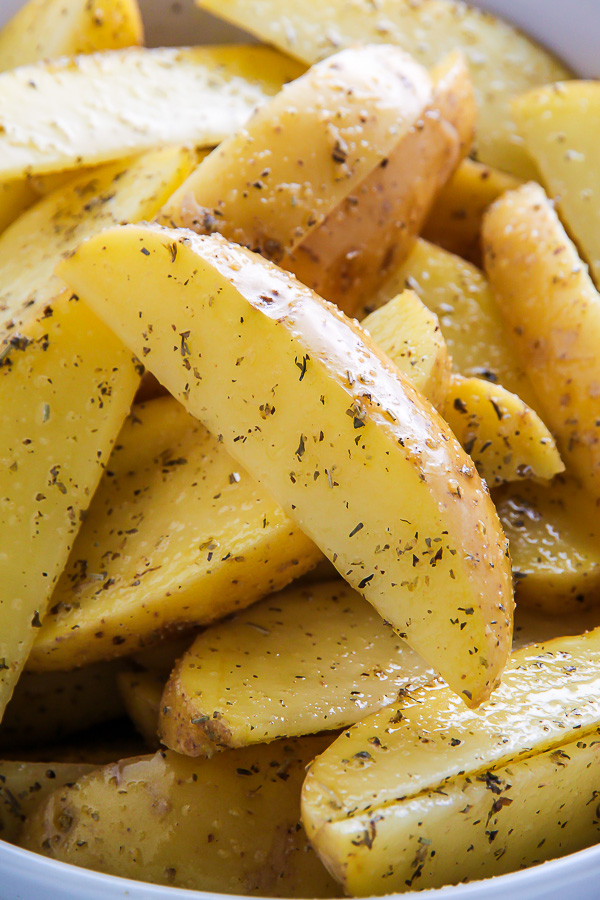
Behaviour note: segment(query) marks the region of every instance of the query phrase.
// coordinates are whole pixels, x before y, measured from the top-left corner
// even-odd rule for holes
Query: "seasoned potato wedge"
[[[437,409],[441,410],[445,402],[451,376],[451,360],[435,314],[428,309],[413,290],[406,290],[363,319],[361,326],[372,338],[380,349],[391,359],[413,384]]]
[[[286,273],[259,256],[226,241],[219,235],[205,236],[148,225],[107,229],[100,239],[88,241],[58,267],[61,275],[110,325],[184,405],[222,439],[225,447],[268,489],[352,586],[357,588],[413,647],[432,663],[466,701],[479,704],[497,684],[509,650],[512,616],[512,583],[505,542],[492,503],[473,466],[435,411],[353,323]],[[131,284],[136,286],[136,303],[131,303]]]
[[[539,485],[529,482],[504,487],[494,492],[493,497],[505,532],[508,536],[519,603],[548,614],[562,616],[596,605],[600,602],[600,529],[598,525],[598,502],[571,477],[561,475],[549,485]]]
[[[279,263],[349,194],[381,163],[420,117],[431,99],[432,87],[428,72],[395,47],[368,46],[350,49],[315,66],[283,90],[252,117],[245,127],[222,143],[176,192],[160,218],[161,223],[187,226],[205,234],[216,230],[231,240],[258,251]]]
[[[191,889],[275,897],[336,897],[341,893],[309,845],[299,822],[299,798],[306,765],[327,746],[327,738],[307,738],[232,751],[209,760],[196,761],[168,752],[114,764],[78,781],[72,788],[54,793],[27,822],[21,842],[25,847],[74,864],[135,879]]]
[[[481,266],[481,227],[483,215],[488,206],[503,193],[519,186],[519,180],[510,174],[467,158],[459,166],[454,174],[439,192],[429,216],[423,227],[422,233],[424,238],[465,259],[477,266]]]
[[[58,0],[28,0],[0,31],[0,72],[38,61],[108,49],[119,49],[141,44],[143,40],[143,27],[137,0]]]
[[[122,429],[108,469],[91,504],[27,663],[31,670],[69,669],[102,659],[126,655],[166,634],[212,621],[283,587],[322,558],[319,550],[280,509],[270,495],[241,468],[212,435],[169,396],[135,407]]]
[[[390,275],[375,297],[372,305],[376,309],[407,287],[413,289],[429,309],[436,315],[456,372],[466,377],[479,377],[504,386],[537,411],[539,403],[527,378],[511,341],[509,333],[498,310],[486,279],[480,271],[461,258],[420,239],[405,262]]]
[[[379,711],[342,734],[314,763],[303,787],[302,816],[311,842],[348,893],[361,896],[415,887],[425,888],[511,870],[595,842],[600,826],[596,812],[588,807],[597,805],[597,768],[600,751],[600,629],[583,636],[566,637],[513,652],[499,689],[491,700],[477,711],[468,710],[442,683],[412,690],[395,708]],[[543,809],[546,842],[530,821]],[[489,851],[497,840],[498,854]]]
[[[552,57],[507,23],[455,0],[421,0],[417,3],[406,0],[357,0],[331,0],[327,3],[307,3],[303,0],[288,0],[283,7],[280,0],[197,0],[199,6],[241,27],[308,64],[328,56],[341,48],[359,42],[394,43],[410,53],[424,66],[431,67],[447,54],[457,49],[463,52],[470,64],[479,112],[477,156],[483,162],[525,177],[535,176],[530,161],[524,150],[510,108],[510,98],[533,87],[568,77],[568,71]]]
[[[107,161],[172,144],[212,146],[243,124],[256,107],[302,71],[297,64],[268,48],[255,46],[241,47],[232,45],[223,47],[173,48],[116,50],[24,66],[0,75],[0,179],[35,173],[44,173]]]
[[[151,217],[191,168],[194,156],[187,151],[174,148],[144,156],[129,164],[108,167],[45,198],[28,211],[0,237],[0,436],[0,523],[4,540],[0,552],[3,576],[0,585],[0,717],[11,693],[45,613],[48,597],[64,565],[80,523],[80,513],[87,508],[139,382],[139,363],[89,309],[65,292],[65,284],[52,273],[57,260],[85,236],[98,231],[110,223]],[[32,234],[43,235],[32,254]]]
[[[367,302],[391,269],[405,259],[439,190],[471,146],[476,116],[472,84],[466,64],[461,55],[454,54],[431,73],[434,84],[433,97],[418,119],[373,172],[332,211],[323,224],[314,230],[284,265],[304,283],[351,315]]]
[[[480,474],[491,488],[505,482],[533,478],[550,479],[565,469],[557,449],[554,439],[538,415],[517,396],[500,386],[479,378],[464,378],[454,374],[448,387],[443,414],[458,439],[474,461]]]
[[[124,664],[115,662],[87,667],[76,672],[59,672],[39,674],[24,672],[21,676],[0,726],[0,754],[11,748],[37,746],[58,742],[67,736],[123,715],[124,706],[117,689],[117,678]]]
[[[59,789],[71,784],[93,771],[93,766],[80,763],[54,763],[19,761],[2,761],[0,763],[0,840],[15,843],[18,839],[23,823],[28,815],[52,793]]]
[[[556,438],[563,459],[595,498],[600,498],[600,357],[598,350],[600,339],[600,298],[575,247],[566,234],[550,202],[539,185],[531,183],[504,195],[486,212],[483,231],[486,269],[499,306],[511,331],[514,343],[537,394],[544,418]]]
[[[342,728],[365,717],[371,711],[394,702],[401,692],[435,679],[435,673],[385,624],[369,604],[340,579],[306,588],[292,588],[270,597],[227,622],[219,624],[201,633],[173,671],[160,705],[160,732],[163,743],[174,750],[192,756],[210,756],[217,749],[271,741],[278,738]]]
[[[595,124],[600,120],[600,82],[573,81],[546,86],[513,101],[513,110],[520,133],[525,139],[526,146],[538,166],[550,194],[556,198],[560,214],[590,267],[596,286],[600,288],[600,172]]]
[[[158,734],[160,704],[166,681],[165,676],[156,671],[138,672],[125,672],[120,673],[118,677],[118,683],[120,694],[128,715],[150,749],[158,749],[160,744]]]

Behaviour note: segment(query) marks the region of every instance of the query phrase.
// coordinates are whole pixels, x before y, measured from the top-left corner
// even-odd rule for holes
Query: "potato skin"
[[[223,441],[225,446],[259,480],[331,560],[349,583],[361,592],[411,645],[430,660],[468,703],[480,703],[497,683],[508,654],[512,622],[512,582],[506,546],[491,499],[468,458],[435,411],[349,319],[274,265],[216,235],[208,237],[151,226],[128,226],[103,232],[102,239],[89,241],[60,266],[60,273],[140,356],[170,390]],[[139,285],[135,306],[118,300],[129,288],[122,272]]]

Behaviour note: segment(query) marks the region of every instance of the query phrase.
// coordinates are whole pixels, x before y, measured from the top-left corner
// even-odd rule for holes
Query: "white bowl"
[[[223,900],[223,895],[164,887],[101,874],[42,857],[0,841],[0,900],[136,900]],[[600,0],[472,0],[472,4],[501,15],[520,27],[559,56],[581,77],[600,78]],[[600,895],[600,845],[522,871],[460,886],[418,892],[418,897],[434,900],[563,900],[569,894],[577,900],[596,900]],[[239,40],[241,33],[200,12],[190,0],[140,0],[150,45]],[[25,0],[0,0],[0,26],[23,4]],[[395,897],[417,896],[413,892]]]

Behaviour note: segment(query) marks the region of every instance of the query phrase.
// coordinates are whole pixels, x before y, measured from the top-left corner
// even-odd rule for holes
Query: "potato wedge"
[[[584,81],[573,81],[548,86],[529,93],[515,100],[512,107],[520,133],[524,137],[527,149],[535,161],[551,196],[556,199],[560,215],[589,265],[597,287],[600,287],[600,170],[595,125],[600,119],[600,82]]]
[[[369,334],[380,349],[393,361],[419,392],[425,396],[440,411],[444,405],[451,378],[451,361],[436,315],[429,310],[414,291],[406,290],[362,320],[361,327]]]
[[[396,47],[366,46],[350,49],[316,65],[281,92],[253,116],[244,128],[221,144],[176,192],[159,220],[165,224],[183,225],[201,233],[219,232],[230,239],[259,252],[279,263],[349,194],[382,162],[423,113],[432,96],[429,73]]]
[[[137,0],[42,0],[28,0],[0,31],[0,72],[43,60],[109,49],[119,49],[141,44],[143,40],[143,27]]]
[[[223,440],[224,446],[259,479],[354,588],[358,589],[414,648],[437,668],[466,701],[478,704],[495,687],[509,651],[512,616],[512,586],[506,543],[490,500],[471,463],[435,411],[353,323],[282,270],[260,257],[215,235],[209,237],[148,225],[110,229],[84,244],[58,267],[61,275],[102,316],[183,404]],[[129,302],[131,285],[136,284],[136,303]]]
[[[281,263],[305,284],[352,316],[369,300],[391,268],[400,264],[407,256],[438,192],[471,146],[476,115],[472,84],[466,64],[461,54],[454,54],[432,73],[434,88],[432,99],[419,118],[374,171],[330,213],[326,220],[303,241],[290,259]]]
[[[189,756],[210,756],[219,749],[272,741],[279,738],[342,728],[365,717],[370,712],[393,703],[402,691],[435,680],[435,672],[385,624],[369,604],[340,579],[306,588],[294,587],[270,597],[227,622],[220,623],[200,634],[172,673],[160,704],[160,735],[165,746]]]
[[[30,670],[67,669],[126,654],[161,639],[162,635],[214,621],[281,588],[313,566],[322,556],[318,549],[280,509],[270,495],[245,472],[206,429],[170,396],[134,407],[122,430],[106,473],[93,500],[66,567],[58,583],[27,664]]]
[[[196,0],[199,6],[229,21],[308,64],[328,56],[345,46],[361,42],[397,44],[428,68],[434,65],[445,55],[457,49],[463,52],[470,64],[479,112],[477,159],[523,177],[535,177],[531,163],[522,145],[510,107],[510,98],[533,87],[570,77],[568,71],[548,53],[540,48],[509,24],[460,2],[445,0],[378,0],[377,4],[368,0],[330,0],[328,4],[308,3],[303,0],[288,0],[283,7],[279,0],[256,0],[251,5],[245,0]]]
[[[24,822],[28,815],[51,794],[57,790],[73,783],[93,770],[94,766],[78,763],[41,763],[22,761],[4,761],[0,762],[0,840],[12,843],[17,842]]]
[[[123,663],[109,663],[88,667],[75,672],[59,672],[39,674],[27,672],[22,674],[0,725],[0,755],[11,748],[38,746],[58,742],[67,736],[99,724],[123,716],[125,709],[117,688],[117,677],[123,668]]]
[[[111,765],[78,781],[72,788],[56,792],[26,823],[21,842],[25,847],[74,864],[135,879],[191,889],[275,897],[336,897],[341,893],[309,845],[299,822],[299,796],[306,765],[329,743],[325,738],[307,738],[233,751],[210,760],[196,761],[168,752]]]
[[[420,239],[405,262],[391,274],[374,298],[371,307],[378,308],[407,287],[415,291],[427,307],[436,315],[456,372],[466,377],[479,377],[504,386],[537,411],[539,402],[525,374],[485,277],[479,270],[461,258]]]
[[[559,476],[549,485],[539,485],[527,482],[504,487],[494,492],[493,497],[505,532],[508,536],[519,604],[552,615],[563,616],[598,605],[600,601],[600,530],[598,526],[598,504],[572,477]]]
[[[481,227],[483,215],[487,207],[502,194],[519,186],[519,180],[510,174],[467,158],[459,166],[447,183],[443,186],[423,227],[422,234],[425,239],[481,267]]]
[[[442,683],[412,690],[395,708],[379,711],[342,734],[312,765],[303,788],[302,816],[310,841],[349,894],[362,896],[416,887],[425,888],[506,871],[597,841],[600,824],[590,798],[597,798],[595,775],[600,753],[600,629],[586,635],[562,638],[513,652],[495,697],[475,712],[467,709]],[[541,809],[547,813],[544,843],[530,820]]]
[[[442,413],[454,433],[473,460],[480,474],[491,488],[505,482],[536,478],[548,480],[565,470],[554,439],[538,415],[518,397],[501,386],[479,378],[465,378],[455,375],[451,379]]]
[[[302,71],[296,63],[267,48],[254,46],[240,47],[232,45],[223,47],[173,48],[115,50],[22,67],[0,74],[0,178],[4,179],[29,174],[49,172],[113,160],[152,149],[177,144],[212,146],[243,125],[254,109]]]
[[[38,199],[38,194],[32,184],[26,179],[13,179],[6,181],[0,181],[0,234],[29,207]]]
[[[75,301],[52,271],[62,253],[111,222],[152,217],[163,201],[188,173],[195,157],[187,151],[175,148],[148,155],[128,164],[108,167],[37,203],[0,237],[0,307],[3,321],[0,330],[0,516],[3,538],[0,554],[3,575],[0,585],[0,717],[41,624],[49,595],[66,561],[80,522],[80,513],[87,508],[139,382],[139,363],[87,307]],[[44,234],[32,255],[32,234]]]
[[[125,672],[120,673],[118,677],[119,692],[127,712],[135,727],[147,744],[149,749],[158,750],[160,745],[158,734],[158,729],[161,700],[166,681],[165,676],[156,671],[142,672]]]
[[[593,496],[600,499],[600,357],[597,350],[600,337],[600,296],[540,185],[530,183],[504,195],[486,213],[483,230],[485,265],[494,293],[527,373],[537,394],[543,417],[556,438],[563,459]]]

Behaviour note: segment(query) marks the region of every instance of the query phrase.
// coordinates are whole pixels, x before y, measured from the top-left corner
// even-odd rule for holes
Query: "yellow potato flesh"
[[[162,742],[172,749],[190,756],[210,756],[217,749],[271,741],[277,738],[342,728],[361,719],[373,710],[393,703],[402,689],[409,689],[435,679],[435,673],[386,625],[368,603],[340,580],[303,588],[294,588],[270,597],[226,623],[216,625],[199,636],[173,672],[160,705],[160,729]]]
[[[506,482],[533,478],[550,479],[564,470],[554,439],[538,415],[517,396],[500,386],[478,378],[464,378],[454,375],[449,386],[443,411],[444,417],[490,487]]]
[[[450,383],[451,373],[451,360],[436,315],[429,310],[414,291],[406,290],[363,319],[361,326],[369,334],[380,349],[391,359],[413,384],[417,390],[430,400],[437,409],[442,409]]]
[[[513,111],[520,131],[550,193],[557,201],[560,214],[590,267],[596,285],[600,287],[600,171],[596,125],[600,119],[600,82],[575,81],[543,87],[513,101]]]
[[[299,798],[306,765],[327,746],[327,738],[307,738],[233,751],[200,762],[169,752],[111,765],[79,781],[73,788],[55,793],[27,822],[21,842],[24,847],[73,864],[134,879],[185,888],[236,894],[283,897],[336,897],[341,893],[310,846],[299,824]]]
[[[215,235],[210,238],[149,225],[112,229],[85,243],[59,267],[61,275],[101,315],[182,403],[222,439],[225,447],[258,479],[333,563],[350,584],[359,590],[416,650],[435,666],[466,701],[479,704],[496,685],[509,648],[512,617],[512,586],[505,542],[491,501],[469,460],[435,411],[353,323],[290,276],[266,260]],[[131,284],[137,298],[131,303]],[[472,607],[473,616],[460,611]]]
[[[107,471],[91,504],[30,655],[27,666],[32,670],[68,669],[128,653],[180,629],[213,621],[282,587],[314,565],[322,556],[315,546],[197,420],[191,418],[172,397],[164,397],[134,408],[119,437]]]
[[[553,615],[564,616],[582,610],[595,606],[600,600],[600,530],[598,526],[598,502],[571,477],[561,476],[548,485],[529,483],[507,486],[494,492],[494,501],[509,542],[519,604]]]
[[[118,679],[119,691],[126,709],[127,713],[138,731],[144,739],[149,749],[158,749],[160,745],[158,734],[158,724],[161,699],[165,685],[165,677],[157,672],[120,672]]]
[[[549,54],[538,47],[509,24],[460,2],[441,0],[422,0],[418,4],[407,0],[351,0],[332,0],[308,5],[304,0],[288,0],[283,8],[279,0],[257,0],[250,4],[245,0],[197,0],[199,6],[241,27],[308,64],[328,56],[346,46],[361,42],[397,44],[427,68],[437,64],[442,57],[457,49],[464,53],[470,65],[479,111],[477,157],[483,162],[525,177],[534,176],[532,165],[524,149],[510,107],[511,98],[536,86],[568,77],[570,73]]]
[[[504,192],[518,187],[519,181],[513,176],[494,168],[468,158],[462,162],[453,175],[441,190],[434,203],[430,214],[423,227],[422,234],[425,239],[469,261],[477,266],[481,266],[481,228],[482,218],[486,208]]]
[[[93,766],[80,763],[53,763],[21,761],[2,761],[0,763],[0,840],[12,843],[17,842],[26,817],[53,792],[60,788],[73,783],[93,770]]]
[[[600,728],[585,736],[527,758],[474,776],[459,777],[442,788],[356,816],[324,828],[314,840],[320,856],[351,896],[367,896],[433,888],[505,874],[574,852],[597,843],[600,835],[597,811],[597,768],[600,762]]]
[[[183,225],[204,233],[215,231],[280,263],[389,153],[420,116],[431,99],[431,82],[427,72],[396,47],[367,47],[352,48],[311,68],[307,73],[288,86],[252,117],[245,127],[222,143],[176,192],[160,218],[164,224]]]
[[[212,146],[243,125],[257,105],[279,91],[283,83],[300,73],[298,65],[268,48],[232,46],[219,47],[175,48],[113,50],[34,64],[0,74],[0,118],[3,128],[0,138],[0,178],[5,179],[26,174],[44,173],[117,159],[167,145],[182,144]]]
[[[491,700],[477,711],[467,710],[443,683],[413,690],[396,708],[379,711],[343,733],[313,765],[303,788],[303,819],[308,835],[329,868],[352,894],[382,893],[411,886],[433,886],[483,874],[491,841],[476,840],[479,815],[486,808],[481,828],[482,835],[497,828],[489,825],[493,815],[501,830],[506,817],[515,833],[502,832],[501,847],[506,841],[507,869],[560,853],[559,826],[544,818],[550,847],[540,851],[538,829],[534,846],[518,838],[529,831],[524,811],[532,813],[541,806],[559,811],[562,802],[573,803],[581,824],[592,792],[592,779],[583,775],[588,767],[597,765],[600,706],[600,629],[582,636],[568,637],[514,651],[504,673],[502,684]],[[548,769],[541,754],[565,767],[581,756],[582,764],[565,771],[566,779],[546,781]],[[579,837],[574,826],[572,841],[590,842],[598,823],[588,819],[585,831]],[[520,813],[512,816],[499,799],[506,793]],[[422,862],[421,878],[414,872]],[[421,857],[413,862],[420,845]],[[496,871],[505,871],[501,862]]]
[[[0,72],[19,66],[62,56],[70,56],[107,49],[117,49],[141,44],[143,39],[143,28],[137,0],[42,0],[28,0],[0,31]]]
[[[194,157],[187,151],[173,149],[145,156],[132,163],[106,168],[39,202],[0,236],[0,307],[2,311],[0,383],[0,520],[3,536],[0,560],[3,574],[0,590],[0,716],[32,646],[57,577],[63,568],[80,523],[80,513],[87,508],[139,382],[139,364],[105,325],[85,306],[70,298],[63,281],[53,275],[54,264],[79,241],[113,222],[151,217],[191,168]],[[40,236],[32,255],[32,234]]]
[[[574,246],[567,236],[542,188],[531,183],[504,195],[486,213],[483,233],[486,268],[494,293],[527,373],[537,394],[543,417],[556,438],[563,459],[594,497],[600,498],[600,357],[597,350],[600,337],[600,298]]]
[[[0,72],[19,66],[65,55],[69,56],[101,50],[123,48],[142,43],[142,25],[137,0],[33,0],[29,0],[0,31]],[[0,181],[0,233],[26,209],[34,203],[38,196],[28,177]]]
[[[125,709],[117,689],[117,676],[123,667],[123,663],[108,663],[87,667],[76,672],[34,673],[26,672],[22,674],[0,725],[0,755],[10,749],[18,747],[34,747],[59,741],[74,733],[122,716]]]
[[[32,184],[27,179],[13,179],[6,181],[0,181],[0,234],[23,212],[38,199],[38,195]]]
[[[510,334],[496,305],[487,281],[480,271],[461,258],[420,239],[405,262],[392,273],[373,299],[372,307],[376,308],[407,287],[415,291],[427,307],[436,315],[456,372],[468,377],[478,377],[500,384],[517,395],[532,408],[537,410],[539,403],[527,378],[512,343]]]
[[[323,224],[300,245],[291,259],[282,264],[304,283],[352,316],[381,284],[387,273],[405,259],[439,190],[471,146],[476,115],[472,85],[466,64],[460,55],[453,55],[432,73],[434,88],[432,99],[418,120],[398,142],[389,155],[367,178],[332,211]]]

